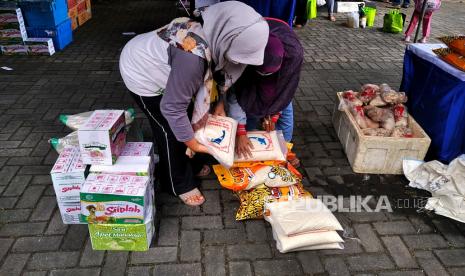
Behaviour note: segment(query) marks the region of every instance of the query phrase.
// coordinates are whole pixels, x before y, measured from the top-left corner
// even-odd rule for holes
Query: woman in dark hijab
[[[303,49],[296,35],[286,23],[280,20],[267,18],[270,31],[268,42],[266,47],[263,65],[259,66],[248,66],[233,87],[234,93],[230,93],[228,100],[229,108],[229,115],[239,121],[236,143],[236,150],[239,155],[250,156],[251,144],[246,135],[246,130],[254,129],[258,120],[263,119],[265,130],[273,130],[276,122],[277,128],[283,130],[284,137],[289,142],[292,138],[293,121],[292,106],[292,100],[297,89],[300,78],[300,73],[303,60]]]

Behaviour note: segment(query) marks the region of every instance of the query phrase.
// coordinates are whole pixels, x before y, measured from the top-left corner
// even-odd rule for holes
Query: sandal
[[[334,16],[330,15],[329,17],[328,15],[328,20],[332,21],[333,22],[337,21],[336,20],[336,18]]]
[[[202,169],[200,171],[196,176],[197,177],[203,177],[209,175],[211,172],[211,170],[209,166],[208,165],[204,165]]]
[[[196,188],[192,190],[183,194],[179,195],[179,197],[183,202],[185,204],[189,206],[197,206],[202,205],[205,201],[205,199],[201,192],[200,192],[198,188]]]

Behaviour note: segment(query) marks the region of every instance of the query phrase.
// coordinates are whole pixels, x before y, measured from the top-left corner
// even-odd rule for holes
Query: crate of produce
[[[385,137],[367,136],[363,134],[354,117],[348,110],[340,111],[338,109],[339,104],[342,99],[342,92],[338,92],[332,118],[333,125],[348,159],[353,171],[357,173],[378,174],[403,174],[402,165],[403,159],[410,159],[423,160],[429,147],[431,140],[418,123],[410,115],[408,118],[408,124],[413,133],[413,137],[409,138]]]
[[[68,18],[68,11],[67,0],[23,0],[19,3],[24,16],[26,23],[26,27],[54,27],[60,24]]]
[[[56,27],[28,27],[27,30],[29,37],[38,38],[42,37],[43,38],[52,38],[53,40],[54,46],[56,50],[61,50],[71,43],[73,39],[72,33],[71,20],[67,19]]]

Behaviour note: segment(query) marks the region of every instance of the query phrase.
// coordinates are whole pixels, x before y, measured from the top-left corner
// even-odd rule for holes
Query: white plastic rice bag
[[[284,161],[286,160],[279,141],[278,136],[276,131],[267,132],[265,131],[248,131],[247,135],[253,145],[253,149],[251,149],[252,157],[250,158],[239,157],[235,154],[234,160],[235,162],[256,161],[266,161],[275,160]]]
[[[85,112],[72,115],[65,115],[63,114],[59,115],[59,120],[68,127],[72,129],[73,130],[78,130],[81,125],[91,116],[94,111],[87,111],[89,112]],[[128,125],[132,123],[135,117],[135,111],[133,108],[129,108],[123,113],[125,113],[125,117],[126,125]]]
[[[273,227],[279,230],[279,232],[289,236],[318,231],[343,231],[343,228],[337,219],[321,200],[309,197],[302,198],[281,202],[277,201],[265,204],[265,209],[269,211],[269,215],[273,220]]]
[[[53,137],[48,140],[52,147],[54,149],[60,154],[63,149],[67,146],[72,146],[79,147],[79,145],[77,131],[74,131],[62,138],[59,138]]]
[[[196,131],[195,138],[202,144],[207,147],[209,152],[219,163],[228,168],[232,166],[234,162],[235,142],[235,138],[237,127],[237,121],[228,117],[209,115],[205,127]]]

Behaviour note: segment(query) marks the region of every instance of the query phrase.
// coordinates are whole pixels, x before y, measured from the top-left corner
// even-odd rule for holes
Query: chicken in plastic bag
[[[362,131],[364,135],[369,136],[385,137],[389,137],[390,136],[392,131],[382,128],[366,128],[368,129],[363,129]]]
[[[412,138],[413,136],[413,132],[410,128],[402,126],[398,127],[395,127],[393,131],[392,132],[391,137],[395,137]]]
[[[77,131],[75,131],[62,138],[58,138],[54,137],[50,138],[48,141],[52,147],[54,149],[60,154],[63,149],[67,146],[74,146],[79,147],[79,144]]]
[[[376,85],[371,84],[367,84],[363,86],[361,91],[358,95],[358,97],[363,103],[367,104],[376,97],[377,94],[379,90],[379,87]]]
[[[349,90],[342,93],[343,100],[341,101],[340,102],[338,109],[340,111],[342,111],[347,110],[353,106],[362,106],[363,104],[363,102],[357,97],[359,93],[351,90]]]
[[[65,115],[63,114],[59,115],[59,120],[68,127],[72,129],[73,130],[78,130],[81,125],[92,115],[93,111],[87,111],[89,112],[85,112],[72,115]],[[135,117],[135,110],[132,108],[130,108],[125,111],[125,117],[126,125],[128,125],[132,123]]]
[[[378,107],[368,105],[364,107],[364,110],[367,116],[374,121],[380,123],[381,127],[386,128],[384,129],[390,130],[394,129],[395,125],[394,115],[392,111],[389,109],[378,108]]]
[[[369,105],[379,107],[386,106],[387,104],[378,93],[375,98],[372,99],[369,103]]]
[[[393,107],[393,111],[395,120],[395,126],[398,127],[407,127],[408,125],[408,115],[406,106],[402,104],[398,104]]]

